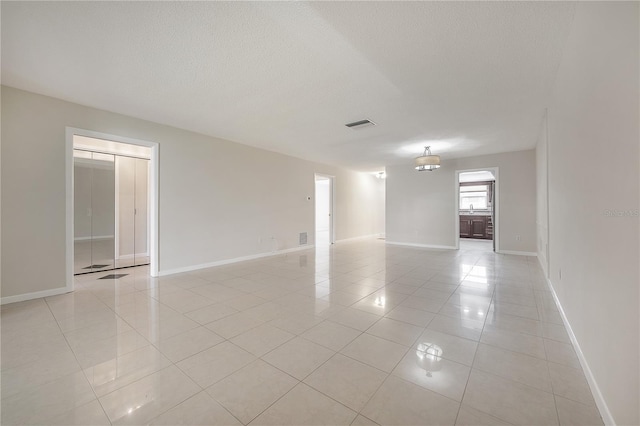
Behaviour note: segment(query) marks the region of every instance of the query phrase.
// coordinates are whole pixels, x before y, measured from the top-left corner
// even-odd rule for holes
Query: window
[[[460,204],[459,208],[462,210],[469,210],[473,204],[473,210],[481,210],[489,208],[488,197],[488,185],[483,184],[481,185],[468,185],[460,186]]]

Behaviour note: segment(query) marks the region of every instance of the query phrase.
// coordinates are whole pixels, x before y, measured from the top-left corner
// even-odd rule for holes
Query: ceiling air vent
[[[365,119],[366,120],[362,120],[350,123],[345,124],[345,126],[353,129],[357,128],[361,128],[370,126],[374,126],[377,125],[373,122],[369,120]]]

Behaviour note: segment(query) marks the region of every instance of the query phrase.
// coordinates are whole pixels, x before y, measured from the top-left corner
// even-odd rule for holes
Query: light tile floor
[[[459,251],[441,251],[393,246],[371,239],[158,278],[150,278],[146,267],[125,270],[129,275],[118,280],[96,280],[105,273],[77,277],[75,293],[3,306],[1,310],[2,354],[2,424],[295,424],[407,424],[525,424],[529,425],[602,424],[584,374],[535,258],[493,254],[486,245],[463,241]]]

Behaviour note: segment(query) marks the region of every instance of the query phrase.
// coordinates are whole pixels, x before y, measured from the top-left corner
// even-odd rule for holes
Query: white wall
[[[606,421],[612,420],[621,425],[640,425],[640,360],[639,345],[640,221],[638,215],[640,204],[640,131],[639,2],[604,2],[600,3],[579,3],[555,83],[554,98],[548,113],[548,152],[544,155],[544,137],[538,144],[538,170],[543,171],[549,163],[548,184],[550,279],[596,384],[602,395],[601,411]],[[538,197],[543,199],[547,194],[539,190]],[[610,216],[617,210],[623,216]],[[542,199],[537,205],[545,206]]]
[[[549,231],[548,224],[548,188],[547,137],[547,119],[546,114],[541,128],[536,147],[536,189],[537,193],[536,200],[536,221],[537,243],[537,253],[540,265],[541,265],[546,277],[548,274],[548,235]]]
[[[457,191],[455,183],[455,170],[477,169],[495,167],[499,167],[499,204],[497,208],[499,212],[499,242],[501,251],[536,252],[536,197],[535,150],[522,151],[442,161],[442,167],[432,172],[416,172],[411,162],[400,166],[387,166],[386,193],[386,241],[431,246],[455,248],[455,224],[459,219],[455,206]]]
[[[159,265],[160,273],[207,263],[268,252],[275,248],[269,237],[275,238],[278,249],[297,248],[299,232],[314,233],[314,203],[306,199],[314,196],[314,172],[335,176],[335,231],[337,240],[383,232],[372,213],[378,202],[380,182],[372,175],[315,163],[117,114],[91,108],[3,86],[2,91],[2,203],[2,297],[65,287],[65,127],[73,127],[159,143]],[[40,268],[25,267],[37,258]],[[23,173],[34,168],[38,173]]]
[[[384,194],[384,183],[369,173],[341,173],[337,176],[333,173],[325,173],[336,177],[334,181],[335,200],[334,211],[334,224],[337,241],[361,236],[374,235],[384,232],[384,223],[380,222],[379,217],[380,211],[379,207],[382,203],[381,198]],[[353,232],[356,228],[359,232]]]

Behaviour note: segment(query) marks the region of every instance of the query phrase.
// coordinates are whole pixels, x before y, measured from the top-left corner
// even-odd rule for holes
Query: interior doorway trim
[[[73,291],[74,287],[73,283],[74,241],[73,237],[74,229],[74,209],[73,202],[74,186],[73,140],[74,136],[82,136],[127,144],[147,147],[151,149],[149,181],[149,239],[150,275],[157,278],[159,269],[158,258],[158,193],[159,171],[159,143],[94,131],[70,127],[66,127],[65,163],[66,175],[66,252],[66,291]]]
[[[318,178],[328,179],[330,183],[329,182],[330,194],[330,202],[329,211],[330,216],[329,221],[329,244],[334,244],[335,242],[334,210],[335,200],[335,176],[326,174],[314,173],[314,207],[316,200],[317,196],[316,191],[316,182]],[[314,244],[316,243],[315,240],[316,220],[315,207],[314,208]]]
[[[455,199],[455,207],[454,211],[456,215],[459,215],[459,206],[460,198],[459,194],[460,186],[460,173],[483,171],[489,171],[493,172],[495,179],[494,197],[495,197],[493,209],[495,218],[494,229],[494,244],[496,253],[500,253],[500,241],[499,237],[500,233],[500,221],[499,216],[500,208],[499,171],[499,167],[486,167],[482,168],[455,170],[455,182],[454,193],[456,194]],[[454,232],[455,249],[460,249],[460,220],[455,220]]]

